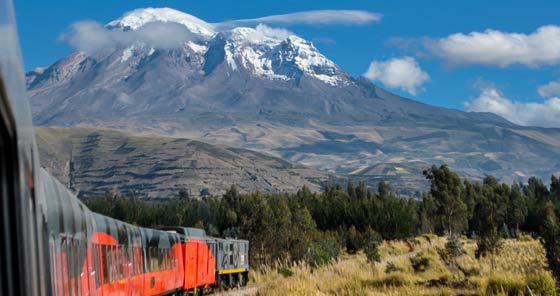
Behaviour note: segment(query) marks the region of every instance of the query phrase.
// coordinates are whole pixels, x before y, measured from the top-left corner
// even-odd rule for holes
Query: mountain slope
[[[178,196],[180,191],[186,191],[191,196],[198,196],[202,194],[221,194],[232,185],[237,185],[241,192],[293,192],[306,185],[313,190],[318,190],[320,183],[326,179],[325,174],[264,154],[249,150],[210,145],[199,141],[133,133],[106,129],[78,128],[51,128],[39,127],[35,130],[42,164],[62,182],[78,192],[79,196],[99,196],[109,192],[116,192],[124,195],[145,198],[168,198]]]
[[[312,43],[284,31],[261,26],[254,28],[220,28],[189,15],[170,9],[138,9],[106,25],[108,32],[123,34],[140,31],[151,24],[179,24],[188,30],[189,39],[173,47],[158,47],[142,39],[89,53],[77,51],[50,66],[27,73],[27,81],[36,124],[65,126],[82,125],[116,128],[137,131],[146,131],[263,151],[316,168],[350,174],[374,183],[381,178],[390,178],[398,189],[413,191],[423,188],[422,169],[434,163],[448,162],[454,170],[471,177],[493,174],[507,181],[522,179],[534,174],[547,179],[550,174],[560,172],[560,130],[517,126],[495,115],[487,113],[470,113],[430,106],[391,94],[362,78],[354,78],[318,51]],[[388,174],[399,166],[399,174]]]

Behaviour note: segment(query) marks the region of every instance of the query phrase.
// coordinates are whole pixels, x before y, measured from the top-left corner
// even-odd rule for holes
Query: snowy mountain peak
[[[229,27],[218,24],[211,24],[186,13],[168,8],[143,8],[131,11],[106,25],[107,30],[114,31],[109,36],[115,41],[113,46],[90,52],[80,50],[45,69],[38,69],[28,75],[28,84],[34,87],[48,81],[62,81],[73,80],[88,72],[89,67],[93,65],[97,67],[106,66],[113,72],[118,74],[113,81],[135,81],[131,77],[148,69],[158,68],[161,72],[170,69],[209,76],[219,67],[226,66],[218,71],[218,76],[224,69],[229,78],[241,74],[248,74],[256,78],[299,82],[311,78],[332,86],[344,86],[352,83],[350,76],[317,50],[312,43],[284,29],[272,28],[261,23],[255,27]],[[173,25],[151,27],[150,23],[169,23]],[[185,26],[191,32],[185,32],[181,26]]]
[[[135,30],[149,23],[156,22],[161,22],[165,23],[170,22],[181,24],[187,27],[192,32],[207,37],[212,37],[215,33],[214,26],[192,15],[170,8],[141,8],[129,12],[122,17],[107,24],[107,28],[120,28],[124,30]]]
[[[304,75],[313,77],[330,85],[337,85],[346,84],[347,80],[335,63],[324,56],[314,47],[312,43],[285,30],[273,29],[263,25],[259,25],[255,28],[239,27],[218,33],[214,38],[211,47],[222,52],[226,62],[233,71],[237,71],[240,67],[260,77],[275,80],[284,80],[299,79]],[[211,71],[213,67],[205,69]]]

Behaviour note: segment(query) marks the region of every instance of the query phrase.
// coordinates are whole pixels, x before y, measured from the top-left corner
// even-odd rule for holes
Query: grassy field
[[[527,237],[505,240],[500,253],[493,258],[486,257],[479,260],[475,259],[476,241],[461,239],[465,253],[451,261],[442,254],[447,238],[432,236],[424,236],[408,241],[398,241],[384,242],[380,247],[381,262],[373,264],[367,262],[366,258],[363,254],[345,255],[337,261],[314,270],[305,264],[286,265],[282,264],[253,273],[252,279],[259,287],[259,295],[437,295],[556,295],[556,289],[550,272],[546,270],[545,251],[540,241]]]

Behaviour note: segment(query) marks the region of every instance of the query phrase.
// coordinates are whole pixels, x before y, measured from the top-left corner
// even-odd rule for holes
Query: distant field
[[[304,264],[267,269],[253,274],[253,279],[259,286],[259,295],[435,295],[556,295],[553,278],[547,267],[544,248],[539,241],[528,237],[505,240],[500,253],[493,258],[488,257],[475,259],[476,241],[463,239],[465,254],[456,258],[453,262],[445,261],[440,254],[448,239],[442,237],[424,236],[412,241],[385,241],[380,248],[381,262],[373,264],[367,262],[365,254],[345,255],[339,260],[315,270]],[[412,264],[413,258],[427,258],[427,265],[421,270],[415,271]]]

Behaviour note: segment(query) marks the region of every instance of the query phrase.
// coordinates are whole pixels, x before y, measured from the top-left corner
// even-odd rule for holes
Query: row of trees
[[[279,260],[305,260],[315,266],[338,256],[341,248],[351,253],[363,249],[371,260],[377,260],[377,245],[384,239],[404,239],[425,233],[435,233],[455,237],[459,234],[479,237],[481,247],[492,244],[492,238],[503,236],[516,236],[521,230],[541,236],[544,240],[550,265],[556,271],[560,270],[560,228],[557,217],[560,212],[560,181],[553,175],[550,187],[545,186],[542,180],[531,178],[527,184],[504,184],[489,176],[481,182],[463,180],[446,166],[432,167],[424,172],[425,177],[431,181],[431,187],[421,200],[401,197],[390,190],[389,185],[381,181],[375,191],[360,182],[355,186],[350,180],[345,188],[339,185],[325,184],[323,193],[315,193],[304,187],[294,194],[274,194],[264,195],[260,193],[240,194],[233,185],[223,196],[200,199],[183,198],[165,202],[150,202],[108,195],[103,198],[90,199],[85,202],[92,210],[130,223],[146,227],[156,227],[162,225],[178,225],[202,227],[211,235],[245,238],[251,241],[251,258],[253,263],[267,264]]]

